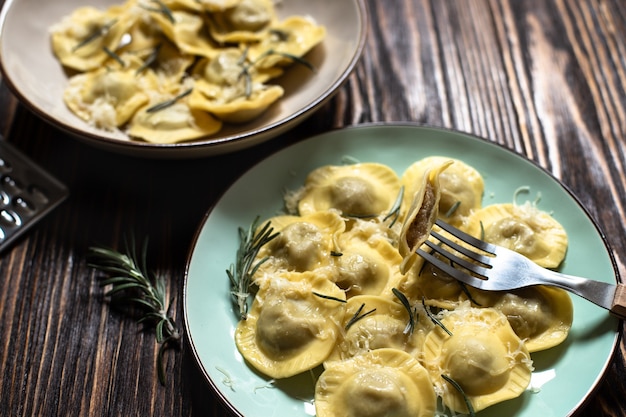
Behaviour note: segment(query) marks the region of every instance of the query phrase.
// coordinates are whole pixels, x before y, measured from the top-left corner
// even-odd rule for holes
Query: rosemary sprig
[[[235,264],[231,264],[230,268],[226,271],[231,283],[231,293],[239,311],[240,319],[245,320],[247,316],[248,307],[247,300],[250,295],[250,287],[252,284],[252,278],[258,269],[268,258],[265,258],[255,263],[254,262],[261,248],[277,236],[280,233],[273,233],[273,229],[270,222],[266,222],[262,228],[257,231],[259,218],[257,216],[248,229],[239,228],[239,238],[240,244],[237,252]]]
[[[114,249],[96,246],[89,248],[88,257],[88,265],[106,274],[100,280],[100,287],[111,286],[105,295],[111,297],[111,300],[141,308],[144,312],[138,323],[153,323],[155,332],[156,340],[160,346],[157,357],[158,377],[161,384],[165,385],[165,374],[163,360],[163,356],[165,349],[178,343],[182,336],[174,320],[171,316],[165,300],[166,292],[166,283],[164,277],[153,273],[148,273],[146,264],[147,244],[147,238],[142,246],[141,257],[137,256],[134,241],[129,245],[127,241],[124,254]]]

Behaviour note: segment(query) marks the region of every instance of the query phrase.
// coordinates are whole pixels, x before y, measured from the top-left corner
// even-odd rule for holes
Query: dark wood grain
[[[90,244],[119,245],[128,231],[150,238],[149,261],[158,272],[168,275],[176,319],[182,324],[181,290],[186,258],[193,236],[205,213],[230,183],[252,164],[288,144],[317,133],[362,122],[412,121],[474,133],[524,154],[561,179],[583,203],[605,232],[623,275],[626,244],[626,3],[622,0],[403,0],[385,1],[367,0],[371,19],[365,52],[353,75],[330,102],[300,126],[276,140],[233,154],[188,161],[146,160],[104,152],[81,143],[46,124],[17,103],[4,84],[0,86],[0,132],[70,187],[70,198],[0,257],[0,416],[219,416],[228,414],[206,386],[185,345],[167,354],[167,384],[157,383],[155,363],[157,348],[152,334],[105,302],[93,271],[85,263],[85,253]],[[623,341],[597,389],[577,416],[626,416],[626,371]]]

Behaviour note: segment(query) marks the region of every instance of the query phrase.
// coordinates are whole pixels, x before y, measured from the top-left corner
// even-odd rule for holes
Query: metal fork
[[[425,242],[432,252],[418,249],[417,254],[433,265],[461,282],[482,290],[503,291],[538,285],[548,285],[564,289],[608,310],[620,318],[626,318],[626,286],[622,284],[613,284],[559,273],[539,266],[525,256],[503,247],[485,242],[465,233],[438,219],[436,225],[472,248],[460,244],[432,229],[430,235],[440,242],[436,243],[430,239]],[[465,258],[453,253],[455,251],[467,257]],[[435,255],[439,254],[449,262]]]

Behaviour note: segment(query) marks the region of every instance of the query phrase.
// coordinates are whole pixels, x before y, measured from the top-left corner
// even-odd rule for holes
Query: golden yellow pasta
[[[329,266],[332,262],[332,253],[338,251],[337,236],[345,230],[345,223],[336,212],[320,212],[305,216],[293,216],[289,215],[279,216],[270,219],[273,228],[280,233],[278,237],[261,249],[258,255],[258,260],[267,259],[260,269],[260,273],[285,270],[303,272]]]
[[[491,405],[519,396],[529,384],[533,367],[529,352],[523,342],[514,332],[504,314],[494,309],[466,307],[451,311],[440,320],[447,332],[438,326],[427,336],[424,345],[424,362],[445,405],[454,411],[467,413],[466,398],[471,404],[474,411],[479,411]]]
[[[333,417],[337,416],[354,417],[383,417],[387,416],[408,417],[432,417],[436,409],[436,397],[428,374],[422,365],[412,356],[406,352],[390,348],[384,348],[371,351],[346,360],[329,362],[317,382],[315,393],[316,417]]]
[[[542,267],[557,268],[565,257],[568,243],[567,234],[562,225],[547,213],[538,209],[532,203],[528,202],[521,205],[509,203],[505,204],[494,204],[487,206],[471,215],[468,222],[468,233],[492,243],[508,248],[524,255]]]
[[[258,250],[252,283],[258,288],[248,318],[239,323],[235,337],[239,350],[251,366],[274,379],[288,377],[320,365],[324,368],[315,385],[316,416],[434,416],[436,411],[455,415],[479,410],[519,396],[528,388],[533,367],[531,353],[555,347],[567,338],[573,320],[573,305],[568,293],[560,289],[539,286],[511,292],[489,292],[469,287],[445,274],[415,254],[434,228],[437,217],[456,221],[470,231],[480,222],[488,237],[492,227],[501,232],[507,228],[493,226],[510,217],[530,223],[538,235],[518,240],[518,250],[554,260],[565,254],[567,243],[565,232],[552,217],[533,206],[494,205],[481,207],[484,184],[476,170],[461,161],[438,156],[413,163],[401,178],[387,165],[369,162],[323,166],[310,172],[299,189],[285,194],[285,205],[290,214],[278,215],[267,220],[278,235]],[[460,201],[456,217],[441,203],[443,193],[450,201]],[[536,248],[551,247],[547,242],[557,243],[559,256],[548,255]],[[402,186],[412,195],[400,201]]]
[[[417,255],[415,252],[426,240],[438,216],[439,210],[439,203],[441,191],[439,179],[440,175],[453,161],[445,161],[427,170],[420,182],[420,186],[415,188],[415,192],[411,198],[411,204],[405,214],[399,241],[399,252],[403,257],[403,261],[401,267],[401,272],[406,273],[417,259]]]
[[[311,369],[321,364],[329,355],[334,348],[345,312],[344,293],[322,274],[304,273],[286,273],[265,278],[258,282],[259,289],[246,320],[240,321],[235,334],[236,344],[243,357],[257,369],[272,378],[286,378]]]
[[[457,159],[440,156],[430,156],[422,159],[414,163],[406,169],[402,176],[402,182],[405,188],[405,198],[403,203],[406,208],[410,206],[412,197],[416,190],[416,186],[420,186],[424,174],[430,169],[448,161],[453,161],[439,176],[440,192],[439,210],[438,217],[450,224],[462,228],[465,224],[469,215],[481,207],[484,190],[484,181],[481,175],[476,169]]]
[[[176,143],[210,136],[220,131],[224,123],[240,124],[258,118],[286,94],[281,86],[268,83],[284,73],[286,66],[296,62],[311,67],[302,57],[323,40],[327,31],[311,19],[292,16],[282,22],[278,21],[273,0],[127,0],[126,3],[101,10],[90,7],[79,8],[50,28],[52,51],[63,66],[79,74],[72,76],[63,99],[71,111],[90,124],[104,130],[126,132],[130,138],[155,143]],[[128,86],[128,92],[119,91],[122,85]],[[180,94],[189,89],[183,100]]]
[[[333,209],[339,210],[344,216],[360,218],[372,218],[389,213],[398,197],[401,187],[399,179],[396,173],[386,165],[375,163],[358,163],[346,165],[330,165],[318,168],[310,173],[305,180],[304,189],[298,204],[298,211],[302,215]]]
[[[363,236],[364,231],[361,227],[341,234],[338,238],[338,247],[339,253],[333,257],[335,267],[333,277],[337,285],[345,291],[348,297],[359,295],[379,295],[394,286],[400,279],[399,267],[402,259],[397,250],[389,240],[371,235],[367,237]]]
[[[382,295],[361,295],[348,298],[343,324],[344,331],[338,340],[335,348],[328,360],[344,360],[375,349],[392,348],[404,351],[419,359],[425,334],[432,328],[432,324],[424,314],[418,316],[419,323],[414,325],[413,329],[408,327],[409,317],[407,309],[398,301]]]
[[[524,342],[529,352],[535,352],[545,350],[558,345],[566,339],[573,321],[573,305],[570,295],[564,290],[554,287],[535,286],[503,293],[480,291],[471,289],[472,296],[481,306],[494,308],[505,314],[515,332]]]

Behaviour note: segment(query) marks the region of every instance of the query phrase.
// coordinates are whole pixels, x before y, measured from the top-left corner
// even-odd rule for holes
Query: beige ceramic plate
[[[126,2],[123,0],[72,0],[52,1],[30,0],[7,0],[0,15],[0,69],[9,87],[24,104],[45,120],[92,145],[114,151],[140,156],[171,158],[205,156],[233,151],[254,145],[270,139],[299,123],[330,98],[352,71],[361,54],[365,40],[367,15],[363,0],[282,0],[277,8],[281,17],[292,15],[309,15],[327,28],[327,36],[322,44],[309,53],[306,58],[319,70],[314,74],[301,66],[294,66],[278,81],[285,89],[286,95],[259,119],[241,126],[227,126],[214,136],[191,142],[166,145],[157,145],[136,141],[91,127],[70,112],[62,102],[62,94],[67,82],[67,76],[51,51],[48,31],[50,26],[79,7],[88,5],[102,8]]]

